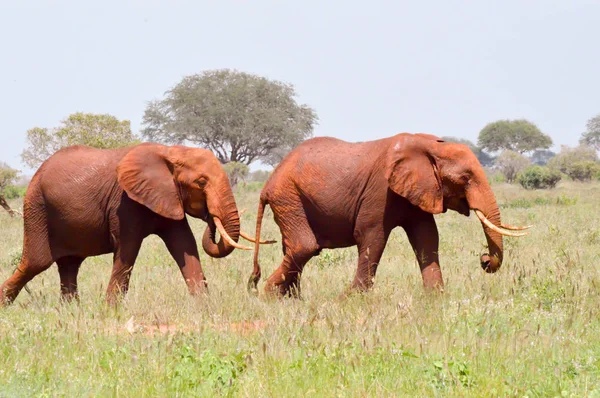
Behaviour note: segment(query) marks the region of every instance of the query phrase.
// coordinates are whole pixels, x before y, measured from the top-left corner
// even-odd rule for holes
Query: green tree
[[[131,132],[130,121],[126,120],[122,121],[111,115],[106,114],[74,113],[61,122],[60,126],[53,128],[47,128],[35,127],[27,131],[27,146],[21,155],[23,162],[33,168],[37,168],[49,157],[61,148],[73,145],[85,145],[100,148],[116,148],[136,144],[140,140]]]
[[[278,162],[281,156],[312,135],[313,128],[318,120],[315,111],[306,105],[299,105],[295,99],[296,93],[293,86],[282,82],[274,81],[255,75],[227,69],[209,71],[185,77],[175,86],[165,93],[164,99],[150,102],[144,114],[142,134],[149,140],[167,143],[178,143],[189,142],[212,150],[222,163],[235,162],[249,164],[256,160],[263,159],[269,163]],[[277,151],[277,156],[271,157]]]
[[[6,164],[0,161],[0,206],[6,210],[11,216],[15,216],[17,213],[15,210],[11,209],[6,200],[5,195],[7,188],[17,180],[19,174],[18,170],[13,169]]]
[[[595,148],[595,150],[600,151],[600,114],[599,114],[587,121],[586,132],[583,133],[580,140],[580,144],[589,146]]]
[[[467,139],[449,136],[440,137],[445,141],[457,143],[467,145],[471,149],[478,159],[481,165],[485,167],[490,166],[494,163],[494,158],[489,154],[485,152],[482,148],[476,145],[471,141]]]
[[[516,178],[519,173],[527,167],[530,163],[529,159],[523,155],[514,151],[510,151],[506,150],[499,155],[496,159],[495,165],[496,165],[505,177],[507,182],[512,183]]]
[[[549,149],[552,145],[552,141],[549,136],[541,132],[539,128],[533,123],[524,119],[517,120],[501,120],[490,123],[483,128],[479,134],[478,141],[478,145],[482,148],[492,152],[504,150],[508,150],[522,154],[540,149]]]
[[[591,162],[593,163],[598,161],[598,157],[594,148],[583,145],[573,148],[563,145],[559,154],[553,158],[548,162],[548,166],[553,169],[568,175],[572,178],[579,179],[581,169],[590,166],[583,166],[579,163],[586,162]]]
[[[238,182],[242,181],[247,178],[249,172],[249,168],[246,164],[238,162],[228,162],[223,167],[228,176],[230,183],[232,187],[236,186]]]

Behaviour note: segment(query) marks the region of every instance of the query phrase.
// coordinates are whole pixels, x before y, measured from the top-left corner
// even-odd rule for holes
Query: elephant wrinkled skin
[[[246,248],[237,244],[240,234],[240,222],[234,197],[226,173],[212,152],[203,149],[145,143],[122,149],[96,149],[84,146],[72,146],[59,151],[44,162],[32,179],[24,200],[24,244],[21,262],[13,274],[0,288],[0,306],[12,302],[28,281],[57,262],[62,295],[66,300],[77,296],[77,276],[81,264],[86,257],[114,252],[114,264],[107,290],[107,300],[114,303],[119,295],[127,292],[131,271],[144,238],[154,233],[163,240],[179,267],[191,294],[195,294],[205,289],[205,278],[200,262],[196,243],[185,214],[207,221],[208,225],[202,241],[206,253],[214,257],[227,256],[235,247]],[[220,242],[215,242],[216,227],[221,235]]]
[[[287,155],[268,180],[261,193],[255,239],[260,239],[261,223],[265,206],[270,205],[282,235],[284,258],[280,266],[267,280],[265,290],[276,295],[299,294],[299,277],[306,262],[324,248],[338,248],[356,245],[359,253],[358,268],[352,285],[354,289],[365,290],[371,287],[376,270],[391,231],[397,226],[403,227],[415,252],[425,288],[442,289],[443,281],[438,258],[439,235],[433,215],[452,209],[466,216],[474,209],[482,222],[490,253],[481,256],[481,265],[485,271],[492,273],[498,271],[503,259],[503,246],[502,235],[519,236],[524,234],[508,231],[521,228],[502,225],[498,206],[483,169],[472,151],[465,145],[446,142],[432,135],[403,133],[392,137],[369,142],[351,143],[328,137],[321,137],[307,140]],[[261,274],[256,244],[253,270],[248,287],[255,290]]]

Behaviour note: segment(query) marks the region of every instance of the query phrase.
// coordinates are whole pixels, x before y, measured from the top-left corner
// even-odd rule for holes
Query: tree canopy
[[[507,150],[517,152],[522,154],[540,149],[549,149],[552,145],[552,139],[547,135],[541,132],[539,128],[533,123],[524,119],[516,120],[501,120],[490,123],[483,128],[479,134],[478,141],[478,145],[482,148],[492,152]]]
[[[268,79],[255,75],[227,69],[209,71],[185,77],[176,85],[166,92],[163,99],[150,102],[144,114],[142,135],[149,140],[167,143],[180,143],[189,142],[212,150],[222,163],[237,162],[248,164],[260,159],[272,164],[305,139],[309,138],[318,119],[315,111],[308,106],[299,104],[295,100],[296,92],[292,85]]]
[[[37,168],[49,157],[60,149],[68,146],[80,144],[100,148],[114,148],[136,144],[140,140],[131,132],[130,120],[120,120],[109,114],[79,113],[71,114],[67,119],[62,121],[60,126],[53,128],[34,127],[26,132],[27,146],[21,155],[23,162],[33,168]]]
[[[489,154],[485,152],[482,148],[476,145],[471,141],[467,139],[449,136],[440,137],[445,141],[457,143],[467,145],[471,149],[478,159],[482,166],[490,166],[494,163],[494,158]]]
[[[2,194],[8,185],[15,183],[16,180],[19,174],[19,171],[12,168],[5,163],[0,161],[0,195]]]
[[[600,114],[599,114],[587,121],[586,132],[584,132],[580,140],[580,143],[594,148],[598,151],[600,151]]]
[[[19,174],[18,170],[13,169],[3,162],[0,162],[0,206],[6,210],[12,217],[17,213],[13,210],[12,210],[6,201],[5,196],[5,191],[7,187],[15,182]]]

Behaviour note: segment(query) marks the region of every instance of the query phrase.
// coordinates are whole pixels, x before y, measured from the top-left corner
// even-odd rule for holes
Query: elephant
[[[281,233],[284,257],[281,264],[266,281],[265,291],[268,295],[283,296],[300,296],[300,278],[304,265],[324,248],[342,248],[356,245],[359,254],[357,271],[349,291],[367,291],[372,287],[377,268],[391,231],[399,225],[405,230],[419,264],[424,286],[427,291],[443,291],[444,284],[438,258],[439,237],[434,215],[451,209],[468,217],[472,209],[481,221],[489,249],[480,259],[482,268],[489,273],[497,272],[503,261],[503,236],[524,236],[527,232],[516,232],[530,227],[515,227],[501,224],[499,208],[482,167],[473,152],[465,145],[448,142],[429,134],[402,133],[391,137],[368,142],[352,143],[329,137],[318,137],[305,141],[288,154],[276,168],[261,191],[256,228],[256,240],[260,239],[262,219],[266,205],[270,205]],[[254,267],[248,283],[248,290],[255,293],[262,271],[258,261],[260,248],[255,244]]]
[[[110,303],[115,303],[127,293],[132,270],[143,240],[152,233],[159,236],[176,262],[191,294],[195,295],[206,289],[206,280],[200,263],[197,245],[185,214],[208,222],[202,241],[203,250],[210,256],[217,258],[229,255],[235,248],[253,250],[237,243],[240,236],[254,240],[241,232],[239,214],[226,172],[210,150],[180,146],[168,146],[152,143],[142,144],[116,149],[99,149],[78,145],[61,149],[43,163],[32,178],[24,199],[24,241],[21,263],[0,288],[0,306],[12,303],[26,283],[56,262],[60,278],[61,297],[67,300],[78,298],[77,278],[80,267],[85,258],[113,252],[113,267],[105,298]],[[216,242],[216,229],[222,238]]]

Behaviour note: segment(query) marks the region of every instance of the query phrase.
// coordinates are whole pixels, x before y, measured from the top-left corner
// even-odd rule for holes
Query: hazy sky
[[[138,131],[147,101],[159,97],[185,75],[215,68],[232,68],[295,84],[300,101],[313,107],[321,119],[314,135],[329,135],[352,141],[371,140],[404,131],[458,136],[475,140],[483,125],[500,118],[528,118],[553,138],[555,144],[576,145],[588,119],[600,112],[600,0],[406,1],[174,1],[54,1],[0,0],[0,159],[29,173],[19,158],[25,142],[25,131],[33,126],[53,127],[73,111],[108,113],[131,120],[134,131]]]

